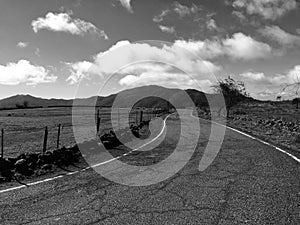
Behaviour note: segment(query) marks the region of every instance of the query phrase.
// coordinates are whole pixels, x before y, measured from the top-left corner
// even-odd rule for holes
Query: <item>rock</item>
[[[14,167],[15,165],[15,171],[23,175],[28,176],[29,176],[33,174],[33,170],[30,168],[29,167],[27,163],[29,163],[24,159],[20,159],[15,163]]]
[[[13,164],[9,161],[6,159],[0,158],[0,174],[3,178],[4,176],[4,181],[11,181],[13,175],[12,171],[13,167]]]
[[[21,181],[24,180],[26,175],[24,176],[25,175],[17,172],[13,175],[17,178],[17,179]]]
[[[41,166],[45,164],[45,163],[42,159],[38,159],[37,162],[37,166]]]
[[[48,151],[44,154],[42,155],[37,156],[39,157],[37,158],[43,161],[47,164],[52,164],[54,160],[52,159],[54,158],[52,152]]]
[[[37,165],[38,158],[39,154],[35,153],[26,153],[25,156],[26,156],[26,160],[28,165],[31,169],[35,169],[35,168]]]
[[[76,143],[75,145],[69,148],[69,150],[70,150],[76,153],[79,152],[80,152],[79,149],[78,145]]]
[[[27,165],[27,161],[24,159],[19,159],[19,161],[18,159],[14,165],[16,169],[21,169],[26,167]]]
[[[52,170],[52,165],[50,164],[45,164],[40,168],[43,170]]]
[[[16,158],[17,160],[17,161],[21,159],[26,159],[26,154],[24,153],[20,155]]]
[[[106,149],[112,149],[113,147],[112,143],[109,141],[106,140],[102,141],[103,144]]]
[[[11,163],[12,166],[16,163],[17,159],[15,158],[7,158],[6,160],[10,163]]]

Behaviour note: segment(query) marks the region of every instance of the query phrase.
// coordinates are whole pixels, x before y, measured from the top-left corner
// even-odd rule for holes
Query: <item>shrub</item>
[[[296,143],[300,143],[300,134],[296,134],[294,141]]]

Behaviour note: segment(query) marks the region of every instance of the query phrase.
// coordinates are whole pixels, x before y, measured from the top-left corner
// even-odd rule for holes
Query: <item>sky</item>
[[[284,100],[297,96],[297,84],[300,80],[300,2],[295,0],[163,0],[44,0],[0,0],[0,99],[18,94],[27,94],[47,98],[63,98],[86,97],[98,94],[107,95],[125,89],[143,85],[155,84],[172,88],[193,88],[208,92],[212,91],[211,86],[219,80],[229,76],[245,83],[246,89],[252,97],[263,100],[274,100],[280,95]]]

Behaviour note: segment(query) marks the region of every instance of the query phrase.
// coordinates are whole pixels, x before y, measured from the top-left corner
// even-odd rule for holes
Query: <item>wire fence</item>
[[[52,150],[67,146],[75,145],[76,143],[73,132],[72,116],[79,116],[82,121],[81,127],[90,125],[84,123],[86,115],[82,112],[74,115],[69,112],[65,115],[56,111],[47,117],[32,116],[34,117],[18,116],[22,113],[19,110],[17,116],[13,117],[13,116],[0,117],[1,141],[1,157],[12,157],[27,152],[40,152],[44,153],[49,150]],[[127,109],[117,109],[116,120],[117,126],[113,127],[120,128],[125,126],[121,124],[125,121],[125,116],[128,116],[129,123],[127,127],[135,124],[137,125],[143,121],[151,120],[153,118],[162,115],[166,111],[161,109],[135,109],[131,110]],[[100,135],[112,129],[111,112],[108,110],[104,110],[99,108],[88,112],[87,114],[92,113],[95,115],[96,129],[98,134]],[[28,113],[36,113],[33,111]]]

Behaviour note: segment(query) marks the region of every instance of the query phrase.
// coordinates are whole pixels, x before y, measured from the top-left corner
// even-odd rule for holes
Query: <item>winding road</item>
[[[200,135],[194,152],[191,145],[198,136],[193,131],[196,119],[186,112],[187,130],[183,138],[184,144],[180,145],[178,152],[183,157],[175,157],[170,161],[166,161],[160,169],[167,169],[173,165],[179,165],[187,154],[190,158],[186,165],[176,173],[161,182],[146,186],[129,186],[110,181],[90,168],[83,171],[28,187],[0,193],[0,224],[164,224],[261,224],[300,224],[300,164],[295,159],[273,147],[260,142],[235,131],[227,128],[219,154],[204,171],[199,171],[199,163],[205,154],[206,146],[210,138],[211,122],[200,120]],[[166,143],[153,152],[149,151],[142,151],[138,154],[124,156],[123,162],[128,162],[133,165],[137,165],[140,160],[166,159],[164,146],[172,146],[176,140],[174,133],[176,119],[171,117],[166,120],[166,129],[164,137]],[[120,171],[122,177],[126,178],[134,176],[134,171]],[[110,163],[106,163],[107,172],[116,172],[115,168],[108,167]],[[162,139],[158,137],[148,145],[153,145]],[[175,167],[171,170],[177,171]]]

